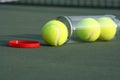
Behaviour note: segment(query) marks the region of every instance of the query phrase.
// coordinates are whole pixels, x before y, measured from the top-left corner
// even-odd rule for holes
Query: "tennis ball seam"
[[[97,28],[93,30],[89,35],[87,40],[90,40],[94,34],[95,32],[99,30],[99,28]]]
[[[56,25],[57,27],[56,26],[57,30],[58,35],[57,38],[55,42],[55,45],[58,46],[59,44],[58,45],[60,38],[60,30],[59,26]]]

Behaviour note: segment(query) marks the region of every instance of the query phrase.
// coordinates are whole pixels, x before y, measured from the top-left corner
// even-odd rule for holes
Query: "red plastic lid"
[[[36,48],[40,47],[40,42],[36,41],[28,40],[11,40],[9,41],[9,45],[10,47],[23,48]]]

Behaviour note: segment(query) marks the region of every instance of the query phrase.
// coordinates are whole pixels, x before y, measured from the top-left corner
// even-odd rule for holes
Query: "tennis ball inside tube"
[[[85,41],[92,42],[97,40],[100,34],[100,25],[99,24],[95,19],[91,18],[85,18],[81,20],[80,19],[80,23],[79,21],[77,28],[76,26],[76,33],[79,39]]]
[[[99,39],[102,40],[107,40],[105,41],[112,40],[114,38],[117,30],[116,31],[117,27],[117,24],[111,19],[113,18],[107,17],[103,17],[96,20],[99,22],[101,30],[101,33]]]
[[[49,21],[43,26],[42,33],[43,40],[48,44],[54,46],[59,46],[63,45],[66,41],[68,37],[68,32],[67,28],[65,24],[58,20],[51,20]]]

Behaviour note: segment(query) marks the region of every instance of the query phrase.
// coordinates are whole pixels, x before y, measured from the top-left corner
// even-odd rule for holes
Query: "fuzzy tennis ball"
[[[63,45],[66,41],[68,36],[68,32],[67,28],[65,24],[58,20],[51,20],[47,22],[44,26],[42,30],[42,36],[44,41],[48,44],[54,46],[58,46]]]
[[[116,33],[117,24],[109,17],[101,17],[103,18],[99,18],[97,21],[99,22],[101,29],[101,33],[99,39],[102,40],[106,40],[107,41],[113,39]]]
[[[99,24],[95,19],[91,18],[86,18],[81,20],[80,19],[80,23],[79,21],[77,28],[76,26],[76,33],[79,39],[85,41],[93,42],[93,41],[97,40],[100,34],[100,25]]]

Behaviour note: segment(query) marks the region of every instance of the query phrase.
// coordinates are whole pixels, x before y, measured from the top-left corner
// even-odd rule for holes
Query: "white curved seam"
[[[96,28],[96,29],[92,31],[89,35],[87,40],[90,40],[91,38],[99,28]]]
[[[57,34],[58,32],[57,38],[55,44],[56,45],[58,46],[59,41],[60,37],[60,30],[58,26],[57,29]]]

